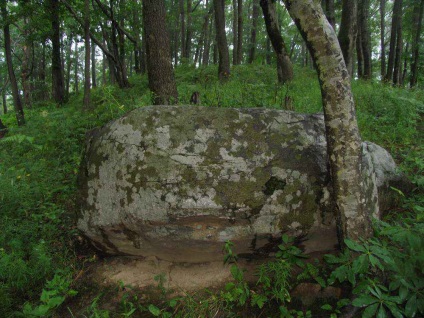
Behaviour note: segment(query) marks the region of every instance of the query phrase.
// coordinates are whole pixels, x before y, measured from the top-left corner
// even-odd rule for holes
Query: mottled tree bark
[[[213,0],[214,6],[215,16],[216,36],[219,58],[218,74],[220,81],[224,81],[229,78],[230,72],[230,61],[227,41],[225,29],[225,7],[224,9],[225,1],[223,0]]]
[[[320,3],[313,0],[283,0],[287,8],[307,44],[315,63],[320,82],[324,112],[329,165],[332,184],[332,193],[337,221],[339,241],[343,246],[343,238],[357,239],[369,237],[371,233],[369,214],[363,202],[364,195],[363,182],[361,172],[361,140],[357,124],[354,101],[351,90],[350,79],[335,32],[324,16]]]
[[[277,71],[278,79],[279,83],[285,83],[293,79],[293,67],[287,52],[285,44],[280,32],[276,11],[275,3],[271,0],[260,0],[260,5],[262,8],[263,14],[268,35],[273,47],[276,54],[277,62]]]
[[[420,40],[422,25],[424,6],[424,0],[415,0],[413,18],[413,32],[412,53],[411,66],[410,83],[410,87],[412,88],[417,85],[418,76],[418,72]]]
[[[253,63],[253,62],[255,58],[257,41],[256,39],[257,27],[257,22],[259,14],[259,0],[253,0],[252,5],[253,6],[252,11],[252,23],[250,41],[249,53],[248,58],[248,62],[249,64]]]
[[[9,22],[7,9],[6,0],[0,0],[0,6],[1,14],[3,22],[3,30],[5,55],[8,71],[9,79],[11,86],[14,107],[16,115],[18,126],[21,126],[25,124],[25,119],[24,112],[22,104],[19,93],[18,85],[14,71],[13,67],[12,58],[11,42],[10,33],[10,26]]]
[[[338,38],[348,72],[352,77],[353,61],[353,55],[355,50],[357,30],[357,0],[343,0],[342,7],[342,15]]]
[[[52,34],[51,32],[52,52],[52,93],[54,101],[59,105],[62,105],[65,101],[65,91],[63,75],[61,57],[61,42],[60,27],[59,4],[59,0],[50,0],[50,7]]]
[[[178,102],[178,94],[174,77],[171,58],[171,53],[169,36],[167,30],[164,26],[166,25],[166,17],[165,4],[164,0],[143,0],[143,18],[146,38],[147,70],[149,83],[149,87],[153,94],[153,103],[157,105],[170,105]]]
[[[90,55],[91,51],[90,44],[90,4],[89,0],[84,0],[84,42],[85,48],[84,81],[84,90],[83,105],[84,109],[88,109],[90,106],[90,92],[91,86],[90,75],[90,62],[91,58]]]

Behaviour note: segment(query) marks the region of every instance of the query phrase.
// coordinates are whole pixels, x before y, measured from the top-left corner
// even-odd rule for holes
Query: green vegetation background
[[[76,180],[86,131],[114,119],[135,108],[149,105],[151,98],[147,85],[147,77],[131,78],[132,88],[123,90],[110,86],[92,89],[92,111],[82,112],[82,95],[70,96],[69,103],[60,108],[48,103],[35,105],[26,111],[27,125],[17,128],[13,112],[1,117],[9,130],[7,136],[0,141],[0,317],[50,315],[71,293],[77,274],[87,260],[79,258],[78,233],[75,228],[76,196]],[[405,209],[391,214],[392,222],[400,222],[411,213],[417,222],[422,224],[424,212],[424,164],[423,135],[424,91],[401,89],[375,82],[353,81],[353,89],[362,139],[375,142],[386,148],[417,187],[412,198],[405,198]],[[224,85],[217,83],[215,66],[197,69],[183,65],[175,70],[181,104],[187,104],[193,91],[200,91],[202,106],[235,107],[263,107],[283,109],[286,94],[292,97],[295,111],[305,113],[321,112],[322,106],[319,86],[314,70],[297,68],[294,82],[287,86],[277,86],[275,70],[270,66],[257,65],[253,66],[240,66],[233,68],[230,81]],[[420,230],[419,238],[422,244],[424,231]]]

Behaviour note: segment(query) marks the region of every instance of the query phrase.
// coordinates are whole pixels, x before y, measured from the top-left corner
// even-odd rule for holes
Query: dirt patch
[[[103,263],[98,265],[96,272],[97,280],[102,283],[107,284],[116,284],[121,283],[137,288],[143,288],[151,286],[158,286],[158,282],[157,277],[161,276],[164,278],[163,287],[178,293],[179,291],[186,292],[197,291],[209,288],[220,287],[232,279],[230,268],[231,265],[225,264],[221,261],[217,262],[197,263],[175,263],[158,259],[154,257],[145,258],[145,259],[136,258],[114,257],[115,258],[104,259]],[[246,278],[253,278],[256,267],[265,260],[240,260],[238,264],[240,267],[246,270]]]

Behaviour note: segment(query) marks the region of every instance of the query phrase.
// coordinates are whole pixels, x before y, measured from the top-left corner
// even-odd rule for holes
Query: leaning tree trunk
[[[6,0],[0,0],[1,10],[1,14],[3,21],[3,31],[4,41],[5,55],[8,71],[9,78],[12,90],[13,102],[17,120],[18,126],[21,126],[25,124],[24,110],[22,104],[19,93],[18,85],[14,71],[12,61],[12,56],[11,43],[9,22],[7,9],[6,6]]]
[[[266,27],[268,35],[273,47],[276,54],[277,62],[277,66],[278,82],[283,84],[293,79],[293,67],[288,54],[286,48],[285,44],[280,32],[276,11],[275,3],[271,0],[261,0],[260,5],[262,8],[263,13]]]
[[[424,0],[417,0],[414,7],[413,20],[413,34],[412,51],[411,68],[410,83],[410,87],[413,88],[417,83],[418,75],[419,53],[419,49],[420,45],[419,45],[421,34],[424,6]]]
[[[350,75],[352,76],[353,62],[353,54],[355,50],[357,30],[357,0],[343,0],[342,9],[342,15],[338,38],[347,69]]]
[[[283,0],[287,8],[303,37],[313,57],[319,77],[322,95],[330,173],[333,189],[333,199],[337,220],[339,241],[342,245],[344,238],[358,239],[368,237],[371,233],[370,220],[363,201],[364,195],[362,186],[363,182],[361,172],[361,140],[357,124],[354,101],[351,90],[350,79],[335,32],[324,16],[320,3],[314,0]]]
[[[61,54],[60,47],[61,49],[60,33],[59,0],[50,0],[51,21],[52,31],[51,39],[52,45],[52,93],[54,101],[59,105],[62,105],[65,101],[65,91],[63,75],[62,69]]]
[[[218,74],[220,81],[224,81],[229,78],[230,72],[230,62],[229,53],[226,35],[225,28],[225,0],[213,0],[214,6],[215,15],[216,35],[219,57],[219,61]]]
[[[147,70],[149,83],[149,87],[153,94],[154,105],[169,105],[177,103],[178,98],[178,94],[172,66],[170,42],[167,29],[163,27],[166,23],[165,3],[164,0],[143,0],[143,17],[146,39],[147,63]]]

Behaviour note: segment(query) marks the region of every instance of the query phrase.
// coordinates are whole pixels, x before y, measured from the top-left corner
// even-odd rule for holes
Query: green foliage
[[[349,282],[353,289],[353,293],[359,296],[351,303],[355,306],[364,308],[363,317],[387,317],[391,314],[395,317],[413,317],[424,314],[424,252],[422,248],[424,241],[424,223],[414,218],[406,218],[401,222],[390,224],[379,220],[375,225],[377,236],[368,240],[359,243],[349,240],[345,240],[347,248],[340,256],[327,255],[327,263],[338,265],[329,276],[329,284],[337,282]]]

